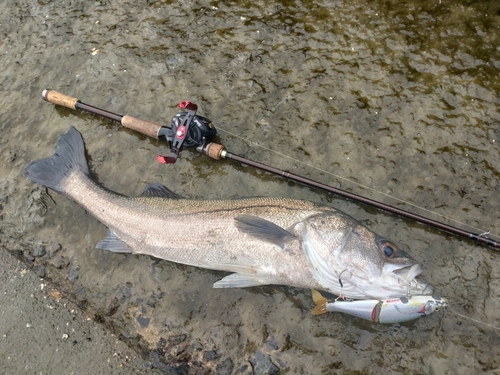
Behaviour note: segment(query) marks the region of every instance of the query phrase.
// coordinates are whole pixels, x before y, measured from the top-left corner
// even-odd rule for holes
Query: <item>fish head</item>
[[[300,233],[303,248],[314,276],[321,285],[329,292],[349,298],[360,299],[383,299],[413,295],[431,295],[434,291],[434,287],[421,279],[424,272],[423,266],[389,240],[379,236],[369,229],[347,215],[336,211],[335,213],[323,214],[307,218],[296,226],[296,230]]]

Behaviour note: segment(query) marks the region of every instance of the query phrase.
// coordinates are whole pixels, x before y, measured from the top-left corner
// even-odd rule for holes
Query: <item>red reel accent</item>
[[[192,110],[196,111],[198,107],[197,106],[197,105],[189,101],[183,101],[179,104],[179,108],[184,109]]]

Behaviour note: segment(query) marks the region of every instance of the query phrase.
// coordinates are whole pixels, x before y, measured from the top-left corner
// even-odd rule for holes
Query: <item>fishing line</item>
[[[448,305],[447,308],[449,310],[460,317],[464,319],[473,321],[473,322],[481,324],[500,331],[500,327],[498,327],[494,325],[469,317],[458,312],[453,309],[452,309],[450,305]]]
[[[255,141],[248,141],[246,138],[227,130],[218,125],[218,129],[234,137],[239,139],[252,146],[255,146],[285,158],[299,163],[305,166],[345,181],[358,186],[399,202],[423,211],[449,221],[456,223],[474,230],[483,234],[498,237],[498,235],[483,230],[457,220],[446,216],[404,200],[382,192],[378,190],[336,174],[300,160],[291,157],[285,154],[267,147]]]

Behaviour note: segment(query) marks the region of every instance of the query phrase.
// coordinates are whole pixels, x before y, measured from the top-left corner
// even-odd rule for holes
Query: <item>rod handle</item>
[[[197,147],[197,151],[201,152],[205,154],[213,159],[218,160],[225,157],[226,153],[225,148],[223,145],[215,143],[210,143]]]
[[[44,89],[42,93],[42,98],[47,101],[54,104],[66,107],[72,109],[76,109],[76,103],[80,100],[68,96],[51,89]]]
[[[155,123],[143,120],[137,119],[131,116],[125,115],[121,120],[121,125],[130,129],[134,130],[152,138],[159,139],[158,133],[162,125]]]

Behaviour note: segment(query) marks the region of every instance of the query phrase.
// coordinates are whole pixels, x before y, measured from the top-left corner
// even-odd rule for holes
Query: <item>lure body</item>
[[[330,302],[317,291],[313,291],[313,298],[317,305],[311,314],[322,314],[328,312],[341,312],[374,322],[385,323],[398,323],[417,319],[422,316],[430,314],[448,305],[447,299],[438,297],[419,295],[408,298],[405,297],[382,300],[338,300]]]

